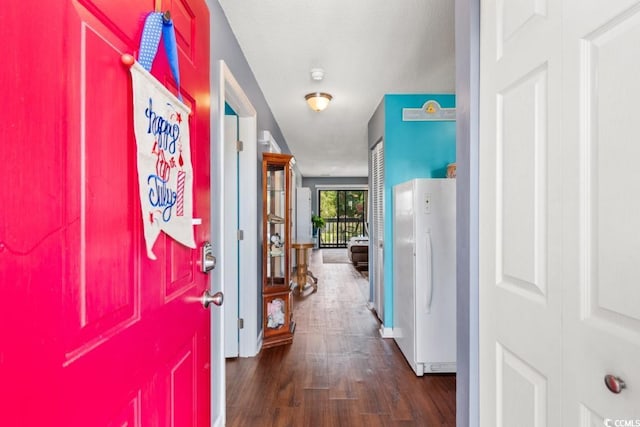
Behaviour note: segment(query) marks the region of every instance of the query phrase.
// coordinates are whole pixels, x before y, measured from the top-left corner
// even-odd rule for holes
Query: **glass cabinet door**
[[[287,154],[271,153],[263,153],[263,253],[263,285],[262,289],[263,309],[263,348],[292,343],[295,324],[293,318],[291,292],[289,285],[290,269],[290,191],[290,163],[292,156]]]
[[[284,165],[268,164],[266,172],[266,216],[267,238],[267,262],[266,287],[276,286],[281,287],[285,285],[286,253],[287,229],[285,225],[286,213],[286,171]]]

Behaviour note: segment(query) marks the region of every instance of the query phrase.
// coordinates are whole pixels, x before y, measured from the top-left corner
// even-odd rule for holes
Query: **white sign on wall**
[[[429,100],[420,108],[403,108],[402,113],[402,121],[455,121],[456,117],[456,108],[443,108],[436,100]]]

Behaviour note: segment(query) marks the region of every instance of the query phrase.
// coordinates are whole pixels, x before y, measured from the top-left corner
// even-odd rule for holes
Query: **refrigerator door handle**
[[[431,232],[429,229],[426,236],[426,259],[427,263],[426,268],[426,280],[425,305],[426,313],[430,313],[431,306],[433,294],[433,272],[432,245]]]

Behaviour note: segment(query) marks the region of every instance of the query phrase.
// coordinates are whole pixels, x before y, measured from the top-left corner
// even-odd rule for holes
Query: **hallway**
[[[378,320],[366,305],[366,298],[360,290],[368,286],[367,280],[349,264],[323,264],[321,251],[313,251],[309,267],[319,278],[318,293],[300,297],[294,296],[294,317],[296,327],[293,344],[264,350],[256,357],[232,359],[226,362],[227,426],[455,426],[455,375],[428,375],[416,377],[393,340],[380,338]]]

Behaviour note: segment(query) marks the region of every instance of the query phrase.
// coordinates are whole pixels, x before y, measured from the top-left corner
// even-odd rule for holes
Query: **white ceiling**
[[[385,93],[453,93],[455,86],[454,47],[454,0],[219,0],[240,45],[303,176],[308,177],[330,176],[335,177],[367,176],[367,124]],[[334,98],[325,111],[317,113],[308,108],[303,95],[316,91],[329,92]],[[310,70],[317,67],[325,69],[324,81],[318,82],[311,79]]]

